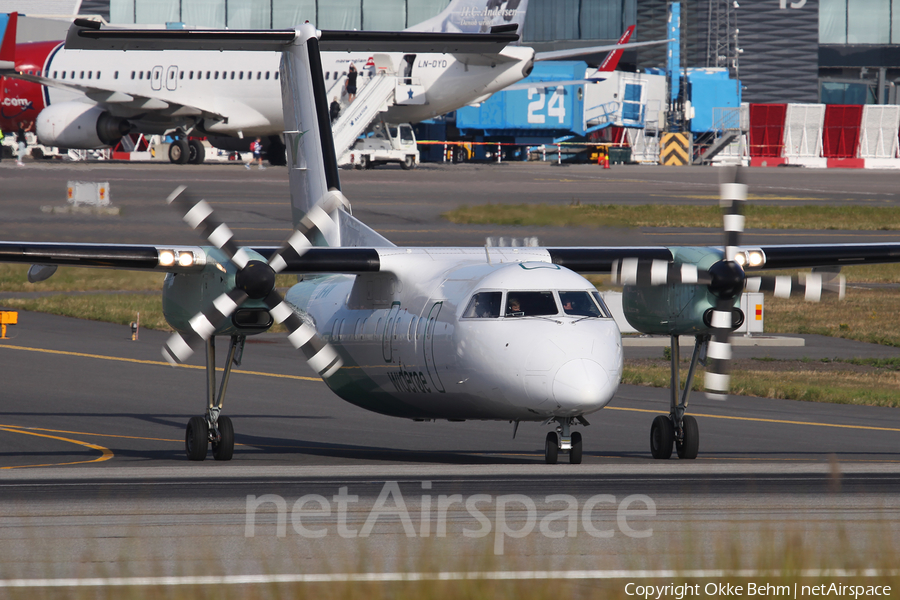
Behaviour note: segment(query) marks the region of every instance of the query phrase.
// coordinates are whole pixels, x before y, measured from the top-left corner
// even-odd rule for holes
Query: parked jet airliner
[[[10,131],[19,120],[35,120],[38,138],[43,145],[71,148],[101,148],[114,145],[127,133],[161,134],[174,132],[180,139],[169,148],[172,162],[203,162],[203,147],[198,141],[190,145],[185,134],[207,135],[215,145],[218,135],[249,141],[255,136],[266,136],[274,162],[283,154],[281,135],[283,128],[278,69],[280,53],[200,51],[170,51],[162,54],[137,47],[125,54],[113,51],[82,52],[57,41],[14,45],[15,17],[13,13],[0,49],[0,60],[14,61],[17,74],[0,80],[0,128]],[[389,122],[416,122],[438,116],[484,98],[530,75],[535,61],[647,44],[643,43],[575,49],[543,55],[530,48],[511,44],[493,53],[378,52],[378,47],[366,42],[371,32],[358,32],[358,40],[322,57],[323,74],[329,98],[342,94],[349,65],[353,63],[360,74],[359,86],[376,74],[376,68],[402,76],[402,88],[383,118]],[[439,16],[409,28],[409,32],[446,31],[477,34],[499,27],[505,31],[522,30],[528,0],[454,0]],[[226,137],[218,145],[231,149]]]

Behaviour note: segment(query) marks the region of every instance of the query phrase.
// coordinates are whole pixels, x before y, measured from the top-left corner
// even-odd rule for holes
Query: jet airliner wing
[[[597,83],[604,82],[606,78],[600,77],[587,78],[568,80],[547,80],[527,82],[522,82],[503,88],[503,91],[508,91],[521,90],[533,88],[555,88],[561,86]]]
[[[663,44],[667,44],[671,40],[655,40],[657,41],[638,42],[623,44],[618,44],[569,49],[546,52],[540,52],[535,54],[535,61],[559,60],[576,57],[599,52],[614,50],[626,49]]]
[[[111,90],[96,86],[71,83],[45,77],[16,72],[3,73],[8,77],[15,78],[62,90],[82,93],[95,102],[108,106],[114,114],[117,108],[131,111],[138,110],[142,112],[155,111],[163,112],[168,116],[193,116],[216,120],[225,120],[225,116],[203,108],[170,101],[161,98]]]

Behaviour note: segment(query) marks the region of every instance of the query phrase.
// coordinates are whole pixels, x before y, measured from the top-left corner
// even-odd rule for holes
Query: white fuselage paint
[[[283,130],[280,81],[275,77],[279,69],[280,53],[193,51],[123,51],[71,50],[60,47],[49,55],[43,69],[44,75],[64,83],[92,86],[112,91],[142,96],[200,109],[227,117],[226,121],[207,125],[205,129],[211,133],[226,135],[257,135],[280,134]],[[410,78],[425,89],[425,104],[391,106],[384,118],[390,122],[416,122],[449,112],[499,90],[523,78],[523,70],[535,55],[531,48],[511,46],[504,49],[494,64],[484,64],[486,57],[446,54],[416,54]],[[329,101],[342,92],[349,63],[353,62],[359,71],[358,88],[373,74],[372,53],[322,52],[322,59]],[[82,93],[47,86],[44,101],[48,105],[71,101],[96,102],[109,108],[114,115],[128,117],[142,113],[141,109],[92,99]],[[184,115],[168,115],[162,111],[152,116],[163,128],[169,121],[172,129],[184,122]],[[402,53],[386,53],[395,72],[404,75],[407,63]]]
[[[312,318],[318,330],[343,355],[344,367],[326,382],[343,399],[367,409],[394,416],[424,419],[542,420],[553,417],[573,417],[599,410],[612,399],[622,374],[623,356],[620,332],[613,318],[585,318],[560,314],[536,317],[463,318],[470,298],[478,291],[595,291],[595,287],[579,275],[550,263],[545,251],[522,249],[519,257],[512,249],[491,249],[493,263],[488,265],[484,250],[427,248],[419,249],[378,249],[382,263],[382,273],[362,275],[331,275],[307,279],[292,287],[285,298]]]

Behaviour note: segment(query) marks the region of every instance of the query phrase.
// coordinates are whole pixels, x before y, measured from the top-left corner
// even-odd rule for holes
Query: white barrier
[[[823,148],[823,137],[825,105],[821,104],[788,104],[785,120],[783,155],[792,164],[800,164],[813,167],[826,167],[826,160],[822,158]]]
[[[892,159],[898,157],[898,129],[900,129],[900,105],[866,105],[863,109],[861,123],[860,140],[858,152],[858,158],[871,159]]]

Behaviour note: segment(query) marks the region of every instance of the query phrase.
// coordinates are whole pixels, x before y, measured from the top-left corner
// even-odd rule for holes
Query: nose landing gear
[[[550,464],[557,464],[559,451],[568,452],[570,464],[580,464],[582,460],[582,436],[580,432],[570,432],[571,425],[576,422],[585,426],[589,424],[583,416],[573,417],[558,417],[548,420],[545,424],[555,421],[559,424],[554,431],[548,432],[545,442],[545,463]]]

